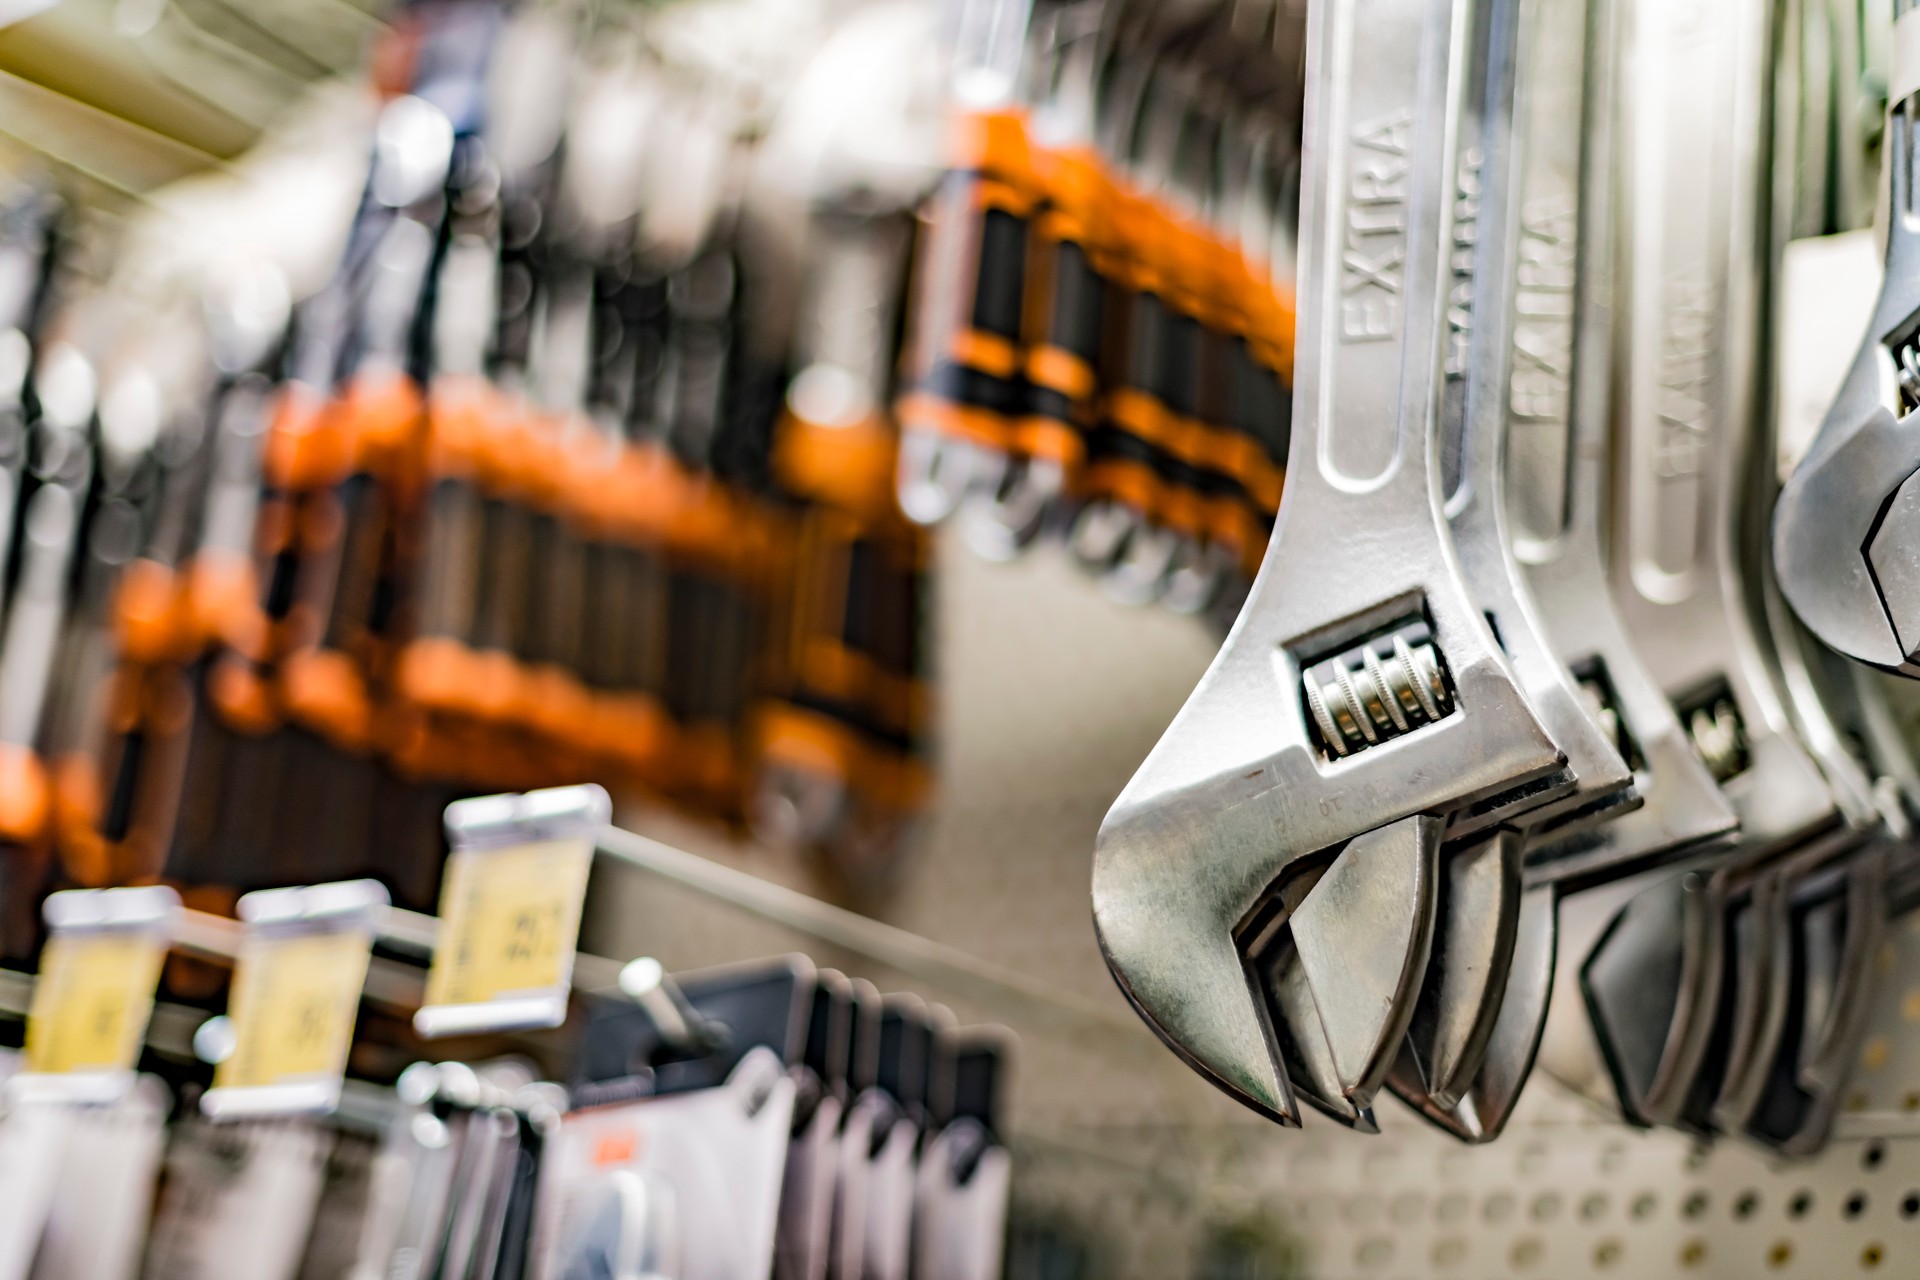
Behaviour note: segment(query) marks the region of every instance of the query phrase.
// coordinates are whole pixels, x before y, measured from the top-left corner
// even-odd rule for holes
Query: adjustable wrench
[[[1604,555],[1605,451],[1608,434],[1610,314],[1607,304],[1613,200],[1610,118],[1614,6],[1597,0],[1591,5],[1546,5],[1532,15],[1518,108],[1522,136],[1519,252],[1507,406],[1507,514],[1511,542],[1554,650],[1617,725],[1612,741],[1628,753],[1643,806],[1572,837],[1534,841],[1507,986],[1480,1075],[1457,1107],[1444,1111],[1429,1098],[1410,1098],[1427,1117],[1466,1141],[1488,1141],[1502,1130],[1540,1044],[1555,978],[1558,898],[1562,887],[1693,848],[1731,832],[1736,816],[1684,737],[1667,699],[1646,670],[1606,592]]]
[[[1412,1022],[1405,1057],[1413,1072],[1396,1072],[1392,1082],[1401,1095],[1446,1111],[1456,1104],[1481,1063],[1504,992],[1519,917],[1522,832],[1632,797],[1625,762],[1605,739],[1550,650],[1508,553],[1498,490],[1515,257],[1509,232],[1514,212],[1516,57],[1529,6],[1504,0],[1478,0],[1473,9],[1472,59],[1459,155],[1441,420],[1440,470],[1451,530],[1469,592],[1484,611],[1536,714],[1566,754],[1571,790],[1513,820],[1514,828],[1443,849],[1439,917],[1433,956]]]
[[[1194,1068],[1253,1109],[1291,1123],[1299,1116],[1282,1056],[1331,1068],[1314,1074],[1321,1101],[1361,1123],[1401,1044],[1425,970],[1437,900],[1438,846],[1449,814],[1503,812],[1542,802],[1564,787],[1564,758],[1541,727],[1459,572],[1434,473],[1436,415],[1467,9],[1453,0],[1343,0],[1310,15],[1308,158],[1302,197],[1302,303],[1292,477],[1269,554],[1234,630],[1192,697],[1107,816],[1096,849],[1093,884],[1096,923],[1110,968],[1146,1020]],[[1298,981],[1275,992],[1274,1010],[1248,984],[1248,951],[1290,950]],[[1366,566],[1363,573],[1329,572],[1348,556]],[[1296,1059],[1304,1039],[1314,1061]]]
[[[1635,901],[1609,926],[1581,975],[1595,1023],[1627,1108],[1643,1120],[1666,1124],[1680,1121],[1714,1035],[1734,877],[1840,825],[1839,797],[1796,731],[1745,571],[1740,508],[1754,447],[1755,336],[1760,283],[1762,172],[1748,138],[1763,102],[1765,14],[1722,0],[1699,0],[1676,8],[1630,0],[1624,6],[1631,83],[1619,141],[1624,162],[1621,380],[1612,575],[1617,606],[1705,760],[1739,813],[1743,830],[1736,857],[1708,875],[1666,881]]]
[[[1818,435],[1781,492],[1773,517],[1773,551],[1780,587],[1795,610],[1820,640],[1849,657],[1920,678],[1920,419],[1920,282],[1920,206],[1915,197],[1916,91],[1920,91],[1920,9],[1898,0],[1890,112],[1886,131],[1888,198],[1884,283],[1865,340]]]

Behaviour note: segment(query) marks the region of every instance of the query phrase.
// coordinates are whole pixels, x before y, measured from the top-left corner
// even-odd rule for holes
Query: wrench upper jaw
[[[1773,514],[1773,559],[1780,587],[1793,609],[1821,641],[1852,658],[1901,674],[1920,677],[1920,518],[1920,437],[1911,414],[1899,419],[1889,404],[1892,370],[1883,336],[1891,326],[1876,324],[1812,447],[1783,487]]]

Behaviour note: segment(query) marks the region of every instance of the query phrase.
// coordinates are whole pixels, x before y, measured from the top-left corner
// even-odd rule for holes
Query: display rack
[[[1008,566],[982,563],[947,533],[935,572],[943,712],[941,800],[921,849],[891,898],[863,905],[879,922],[824,904],[831,883],[793,860],[642,812],[622,815],[645,835],[610,837],[592,896],[586,946],[614,956],[646,951],[677,967],[796,948],[952,1004],[962,1017],[1004,1021],[1022,1036],[1009,1129],[1018,1158],[1014,1273],[1159,1278],[1201,1274],[1201,1259],[1252,1247],[1270,1270],[1218,1273],[1353,1277],[1817,1276],[1920,1273],[1920,920],[1899,921],[1883,954],[1876,1006],[1836,1142],[1813,1161],[1779,1163],[1735,1142],[1703,1147],[1675,1133],[1634,1131],[1539,1077],[1505,1136],[1486,1148],[1461,1147],[1394,1104],[1383,1108],[1381,1137],[1361,1137],[1310,1116],[1304,1131],[1280,1130],[1243,1112],[1181,1066],[1127,1011],[1099,956],[1086,901],[1089,860],[1099,819],[1210,660],[1217,639],[1198,621],[1116,606],[1050,548]]]

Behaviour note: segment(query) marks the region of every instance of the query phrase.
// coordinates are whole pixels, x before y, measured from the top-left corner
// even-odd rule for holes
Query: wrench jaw
[[[1289,909],[1286,889],[1274,890],[1270,802],[1251,794],[1235,810],[1267,816],[1229,834],[1216,822],[1208,856],[1180,857],[1171,841],[1183,824],[1162,813],[1131,821],[1122,801],[1103,828],[1094,868],[1095,921],[1104,954],[1122,989],[1154,1031],[1194,1068],[1244,1104],[1283,1123],[1299,1123],[1295,1092],[1355,1128],[1372,1126],[1367,1109],[1409,1020],[1431,942],[1440,821],[1414,814],[1357,836],[1324,865],[1318,881]],[[1281,872],[1303,859],[1282,855]],[[1245,856],[1232,860],[1219,855],[1238,847]]]
[[[1715,1041],[1690,1097],[1687,1113],[1688,1124],[1704,1132],[1742,1132],[1752,1116],[1782,1037],[1791,960],[1785,934],[1788,924],[1782,874],[1768,874],[1756,881],[1745,901],[1733,901],[1727,933],[1734,955],[1725,970],[1716,1014]]]
[[[1584,962],[1580,974],[1580,988],[1589,1019],[1625,1118],[1642,1126],[1659,1122],[1662,1102],[1672,1095],[1679,1043],[1693,1011],[1691,993],[1702,985],[1701,966],[1712,966],[1717,952],[1704,943],[1708,929],[1707,886],[1701,875],[1691,874],[1658,883],[1632,897],[1610,920]],[[1717,967],[1709,977],[1717,985]]]
[[[1444,815],[1556,775],[1564,766],[1467,604],[1416,588],[1351,614],[1342,627],[1319,626],[1314,647],[1286,643],[1275,603],[1315,601],[1271,556],[1268,569],[1214,666],[1111,810],[1098,838],[1093,869],[1094,915],[1103,950],[1120,986],[1148,1023],[1187,1063],[1252,1108],[1284,1121],[1297,1120],[1296,1089],[1361,1125],[1409,1026],[1431,946]],[[1410,610],[1431,617],[1430,632],[1451,687],[1447,714],[1386,738],[1389,715],[1376,700],[1375,740],[1339,757],[1308,728],[1300,660],[1379,631],[1364,621],[1404,617]],[[1315,1016],[1302,1026],[1297,986],[1259,993],[1260,965],[1281,922]],[[1287,903],[1287,881],[1318,862],[1327,868],[1297,902]],[[1282,1048],[1309,1070],[1290,1088]],[[1321,1098],[1314,1075],[1338,1087],[1337,1097]]]
[[[1913,102],[1896,103],[1888,121],[1890,195],[1885,278],[1870,331],[1815,441],[1782,490],[1773,514],[1773,554],[1780,587],[1801,619],[1827,645],[1858,660],[1911,677],[1920,677],[1920,326],[1920,228],[1915,227]]]
[[[1838,1112],[1844,1088],[1864,1037],[1869,990],[1876,959],[1888,926],[1887,891],[1891,850],[1880,844],[1849,864],[1843,885],[1819,887],[1799,896],[1789,909],[1790,984],[1773,1068],[1745,1129],[1746,1136],[1787,1156],[1811,1154],[1825,1145]]]
[[[1554,985],[1558,944],[1558,890],[1550,884],[1529,888],[1520,896],[1510,970],[1483,1059],[1464,1094],[1451,1106],[1441,1106],[1424,1088],[1425,1077],[1410,1039],[1388,1081],[1394,1093],[1424,1118],[1463,1143],[1480,1144],[1497,1139],[1510,1119],[1541,1046]]]
[[[1518,833],[1504,830],[1465,849],[1443,852],[1441,896],[1434,951],[1405,1044],[1425,1094],[1440,1110],[1451,1111],[1461,1103],[1485,1058],[1503,1004],[1518,933],[1521,896],[1520,871],[1522,839]]]

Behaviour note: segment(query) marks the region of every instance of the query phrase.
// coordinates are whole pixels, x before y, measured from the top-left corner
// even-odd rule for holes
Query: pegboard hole
[[[1689,1269],[1697,1267],[1705,1260],[1708,1251],[1705,1240],[1693,1239],[1684,1244],[1679,1253],[1679,1260],[1682,1266]]]
[[[1599,1220],[1605,1216],[1609,1206],[1609,1199],[1605,1194],[1596,1192],[1584,1198],[1580,1207],[1580,1215],[1582,1219],[1590,1222]]]
[[[1466,1195],[1459,1193],[1451,1193],[1441,1198],[1436,1205],[1435,1215],[1437,1220],[1443,1223],[1456,1223],[1465,1219],[1470,1210],[1470,1201]]]
[[[1356,1253],[1357,1260],[1362,1267],[1377,1268],[1385,1266],[1391,1259],[1393,1251],[1393,1242],[1387,1237],[1371,1237],[1362,1243]]]
[[[1651,1216],[1657,1207],[1657,1198],[1652,1192],[1648,1191],[1640,1194],[1632,1201],[1629,1210],[1630,1216],[1637,1220],[1645,1219]]]
[[[1860,1260],[1862,1270],[1876,1270],[1884,1260],[1884,1249],[1882,1245],[1876,1242],[1869,1244],[1863,1249]]]
[[[1864,1213],[1868,1203],[1868,1198],[1863,1191],[1855,1190],[1848,1197],[1844,1203],[1843,1208],[1844,1216],[1849,1219],[1856,1219]]]
[[[1805,1189],[1801,1189],[1794,1194],[1787,1205],[1788,1216],[1796,1219],[1803,1218],[1811,1211],[1813,1204],[1813,1197],[1811,1192]]]
[[[1438,1268],[1455,1268],[1463,1262],[1467,1254],[1467,1246],[1464,1240],[1454,1237],[1442,1239],[1436,1242],[1432,1251],[1434,1265]]]
[[[1541,1222],[1551,1221],[1558,1213],[1561,1207],[1561,1199],[1557,1193],[1547,1192],[1535,1198],[1532,1203],[1530,1212],[1534,1220]]]
[[[1920,1214],[1920,1192],[1909,1191],[1902,1200],[1900,1211],[1903,1218],[1911,1219]]]
[[[1532,1268],[1538,1264],[1544,1252],[1544,1246],[1538,1238],[1525,1237],[1515,1242],[1510,1253],[1511,1263],[1515,1270],[1522,1270]]]
[[[1769,1266],[1775,1269],[1779,1269],[1790,1263],[1794,1255],[1794,1248],[1790,1241],[1782,1239],[1775,1242],[1768,1251],[1767,1260]]]
[[[1905,1110],[1911,1112],[1920,1111],[1920,1090],[1910,1090],[1904,1096],[1902,1105]]]
[[[1504,1221],[1512,1215],[1514,1208],[1514,1199],[1509,1193],[1497,1192],[1487,1198],[1483,1206],[1483,1213],[1487,1221],[1495,1223]]]
[[[1869,1171],[1876,1169],[1885,1161],[1885,1144],[1876,1140],[1867,1144],[1863,1150],[1861,1159],[1863,1168]]]
[[[1593,1257],[1596,1269],[1608,1269],[1618,1262],[1623,1251],[1619,1240],[1609,1238],[1598,1243],[1595,1248]]]
[[[1760,1201],[1758,1193],[1753,1190],[1749,1189],[1742,1192],[1735,1200],[1733,1204],[1733,1212],[1735,1219],[1744,1220],[1751,1218],[1758,1209]]]
[[[1695,1190],[1688,1195],[1683,1203],[1681,1212],[1683,1217],[1689,1220],[1697,1220],[1705,1214],[1709,1206],[1709,1195],[1703,1190]]]

